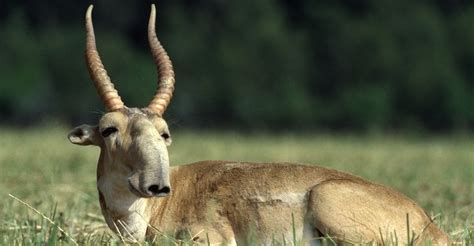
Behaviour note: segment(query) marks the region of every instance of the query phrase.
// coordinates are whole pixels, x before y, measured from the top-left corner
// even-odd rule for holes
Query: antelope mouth
[[[129,178],[128,183],[128,187],[131,192],[135,195],[142,198],[149,198],[153,196],[142,192],[132,184],[131,180]]]
[[[171,189],[169,185],[165,185],[161,188],[158,184],[149,186],[147,191],[143,191],[135,185],[133,183],[131,179],[128,179],[128,187],[130,191],[131,192],[135,195],[141,198],[161,197],[165,197],[169,195],[171,191]]]

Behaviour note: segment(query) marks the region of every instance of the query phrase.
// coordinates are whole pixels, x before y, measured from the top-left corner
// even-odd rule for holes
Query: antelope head
[[[166,122],[162,117],[170,101],[174,88],[175,78],[171,60],[157,38],[155,30],[155,23],[156,13],[154,5],[152,5],[148,28],[148,39],[151,50],[158,72],[158,88],[153,99],[146,108],[130,108],[125,106],[106,71],[97,50],[92,20],[92,4],[88,9],[86,15],[86,49],[85,53],[86,61],[91,78],[106,109],[106,113],[101,118],[96,126],[82,125],[73,129],[67,137],[72,143],[80,145],[95,145],[100,147],[101,151],[98,166],[99,191],[102,182],[109,183],[113,182],[114,192],[130,192],[139,198],[159,197],[168,195],[171,190],[169,179],[169,161],[167,148],[171,143],[170,133]]]

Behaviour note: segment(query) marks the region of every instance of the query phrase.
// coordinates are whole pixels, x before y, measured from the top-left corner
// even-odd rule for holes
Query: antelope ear
[[[71,143],[81,145],[94,145],[99,146],[101,140],[100,136],[98,132],[98,126],[82,125],[75,128],[69,133],[68,138]]]

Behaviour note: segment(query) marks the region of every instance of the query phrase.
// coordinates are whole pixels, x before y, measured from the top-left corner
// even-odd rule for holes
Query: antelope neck
[[[138,197],[129,190],[127,179],[110,171],[105,173],[104,153],[101,152],[98,165],[97,174],[97,185],[99,196],[101,209],[108,226],[121,235],[127,238],[141,240],[145,238],[146,229],[150,219],[149,212],[147,208],[148,199]]]

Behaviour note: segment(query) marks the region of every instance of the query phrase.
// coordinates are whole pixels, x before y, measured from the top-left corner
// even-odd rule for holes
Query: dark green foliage
[[[177,75],[176,95],[165,117],[173,124],[189,127],[236,127],[242,129],[344,129],[361,131],[411,129],[444,130],[474,129],[474,4],[456,1],[399,1],[377,0],[353,1],[269,1],[223,1],[210,0],[206,1],[158,1],[158,35],[172,58]],[[84,41],[83,18],[87,3],[56,1],[46,4],[42,2],[5,0],[0,6],[0,123],[27,124],[57,118],[70,122],[96,119],[103,108],[89,79],[83,57]],[[156,73],[146,42],[146,26],[150,2],[128,1],[119,3],[109,0],[95,4],[94,15],[98,44],[104,63],[127,105],[145,106],[156,89]]]

